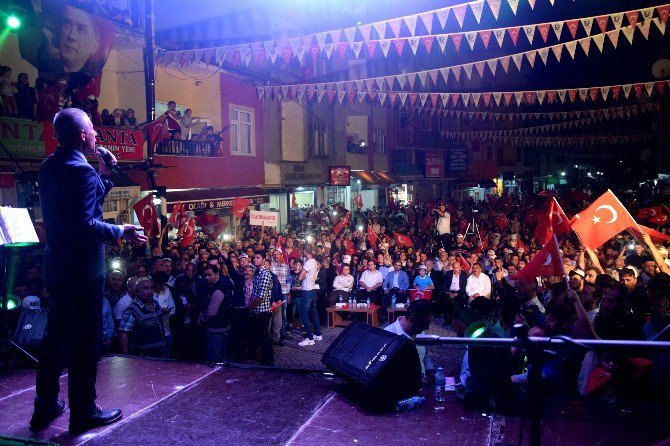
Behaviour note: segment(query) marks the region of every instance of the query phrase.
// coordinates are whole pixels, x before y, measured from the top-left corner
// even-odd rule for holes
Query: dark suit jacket
[[[444,292],[447,293],[451,290],[450,289],[454,274],[453,271],[447,271],[445,274],[443,285]],[[462,271],[460,272],[459,279],[459,293],[464,294],[466,289],[468,274]]]
[[[39,190],[47,242],[45,250],[44,273],[47,284],[75,280],[88,280],[105,276],[104,243],[114,243],[121,235],[121,228],[116,225],[102,222],[102,211],[103,199],[113,185],[111,181],[100,176],[79,151],[60,147],[41,164],[39,180]]]

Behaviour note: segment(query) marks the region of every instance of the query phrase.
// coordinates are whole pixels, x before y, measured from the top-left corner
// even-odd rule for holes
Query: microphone
[[[102,147],[98,146],[96,150],[100,155],[105,165],[111,170],[120,176],[125,176],[117,163],[116,165],[112,164],[112,156],[110,152]]]

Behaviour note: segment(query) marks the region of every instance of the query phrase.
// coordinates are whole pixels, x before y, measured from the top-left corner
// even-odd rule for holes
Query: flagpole
[[[557,238],[555,234],[553,234],[553,241],[555,245],[556,249],[556,250],[559,254],[560,262],[563,274],[565,279],[566,285],[569,290],[569,279],[567,273],[565,269],[565,266],[563,262],[563,258],[558,244]]]

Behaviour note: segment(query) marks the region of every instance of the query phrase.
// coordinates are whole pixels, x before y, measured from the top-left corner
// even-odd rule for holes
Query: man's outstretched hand
[[[124,232],[121,238],[129,242],[144,243],[147,241],[147,237],[143,233],[143,227],[130,224],[124,224],[123,226]]]

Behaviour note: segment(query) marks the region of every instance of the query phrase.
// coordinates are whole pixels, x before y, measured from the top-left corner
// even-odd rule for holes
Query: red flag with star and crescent
[[[611,190],[608,190],[591,204],[588,208],[575,215],[572,221],[572,228],[578,235],[583,245],[592,249],[596,249],[603,245],[609,239],[630,227],[637,228],[639,232],[643,232],[637,223]]]
[[[186,213],[186,209],[181,201],[179,201],[174,205],[169,221],[170,225],[178,229],[184,224],[188,221],[188,217]]]
[[[375,249],[377,248],[379,242],[379,238],[375,232],[372,228],[372,226],[368,225],[367,230],[367,238],[372,248]]]
[[[158,236],[160,233],[160,229],[157,216],[156,208],[153,202],[154,197],[153,194],[149,194],[132,206],[137,216],[139,223],[144,229],[145,234],[149,237]]]
[[[470,265],[464,257],[459,252],[459,262],[463,271],[469,271],[471,267]]]
[[[363,203],[362,196],[359,192],[359,194],[357,194],[355,198],[356,204],[359,209],[363,207]]]
[[[396,244],[400,247],[413,247],[412,239],[408,236],[394,232],[393,234]]]
[[[219,215],[213,214],[208,214],[205,212],[201,212],[196,218],[197,223],[210,238],[212,240],[216,240],[219,236],[226,228],[229,225]]]
[[[333,230],[336,236],[346,227],[348,226],[350,217],[350,212],[347,212],[343,218],[334,226]]]
[[[529,283],[535,281],[536,277],[564,276],[565,274],[562,258],[555,235],[545,244],[541,251],[537,253],[530,262],[515,275],[512,279],[524,281]]]
[[[548,212],[543,215],[541,220],[536,229],[534,236],[539,243],[543,245],[547,243],[555,233],[557,235],[569,233],[571,230],[570,221],[555,198],[552,197],[552,199],[549,204]]]
[[[232,205],[232,212],[235,217],[240,218],[243,216],[248,207],[250,203],[249,199],[245,198],[238,197],[233,200]]]
[[[657,216],[658,215],[663,213],[662,207],[660,206],[656,206],[654,207],[644,208],[640,208],[638,211],[637,218],[640,219],[646,220]]]
[[[191,217],[185,227],[184,233],[180,242],[179,245],[182,248],[187,247],[193,244],[195,240],[196,236],[196,229],[195,220]]]

